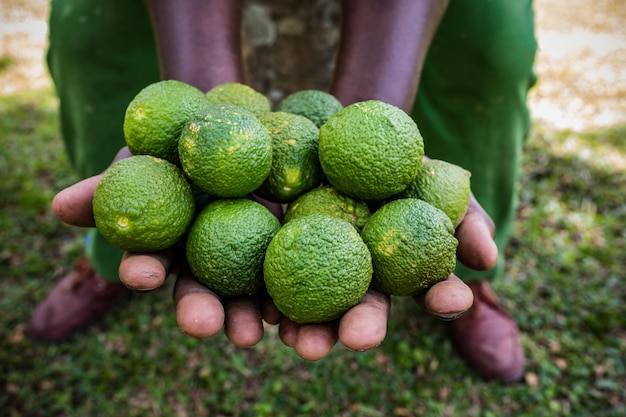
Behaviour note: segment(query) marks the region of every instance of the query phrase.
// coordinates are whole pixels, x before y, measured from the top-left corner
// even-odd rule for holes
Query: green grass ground
[[[507,279],[494,284],[506,307],[515,313],[524,335],[523,343],[529,359],[526,382],[508,387],[483,381],[454,354],[442,323],[426,316],[418,307],[404,299],[394,299],[388,337],[380,347],[367,353],[352,353],[338,345],[329,357],[313,364],[304,361],[279,341],[275,328],[269,328],[264,340],[252,349],[236,349],[222,335],[205,341],[191,340],[178,330],[172,312],[171,283],[152,293],[131,295],[97,325],[61,344],[33,343],[24,336],[24,328],[33,308],[81,252],[81,231],[62,225],[48,210],[53,194],[74,181],[62,148],[56,118],[57,104],[51,90],[0,97],[0,321],[0,409],[5,416],[337,416],[626,416],[626,268],[626,159],[623,149],[626,126],[586,133],[556,132],[537,125],[527,145],[518,222],[510,249]]]

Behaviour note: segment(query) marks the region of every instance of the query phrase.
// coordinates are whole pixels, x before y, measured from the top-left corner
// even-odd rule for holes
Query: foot
[[[88,260],[80,259],[74,266],[72,271],[60,280],[43,301],[36,308],[26,329],[27,334],[31,339],[46,341],[58,341],[67,338],[76,331],[89,325],[105,314],[119,296],[129,291],[121,282],[107,281],[98,274]]]
[[[505,383],[520,381],[523,377],[525,369],[525,360],[517,324],[499,304],[493,291],[485,280],[468,283],[474,295],[474,304],[463,316],[448,323],[452,342],[457,351],[468,363],[477,372],[486,379],[495,380]]]

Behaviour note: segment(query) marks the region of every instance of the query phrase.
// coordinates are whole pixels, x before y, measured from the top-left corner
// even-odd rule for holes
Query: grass
[[[626,126],[586,133],[556,132],[538,125],[528,143],[520,191],[521,205],[509,256],[508,278],[494,284],[505,306],[516,315],[523,332],[523,343],[529,359],[525,383],[505,387],[483,381],[454,354],[442,323],[426,316],[417,306],[404,299],[395,299],[387,339],[377,350],[356,354],[337,346],[329,358],[313,363],[305,362],[279,341],[275,328],[269,328],[263,341],[252,349],[234,348],[223,335],[204,341],[191,340],[178,330],[172,313],[171,284],[149,294],[132,294],[96,325],[61,344],[33,343],[24,336],[24,327],[34,307],[81,253],[81,231],[63,225],[50,213],[49,202],[56,191],[74,182],[58,133],[57,103],[51,90],[0,97],[0,226],[3,234],[0,243],[0,321],[0,408],[6,416],[289,416],[615,416],[626,415],[626,258],[626,203],[626,158],[622,152]]]

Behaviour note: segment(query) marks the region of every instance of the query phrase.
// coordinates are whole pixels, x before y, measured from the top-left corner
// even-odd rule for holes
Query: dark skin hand
[[[280,324],[279,335],[286,345],[294,348],[300,356],[308,360],[318,360],[327,355],[339,339],[348,350],[363,351],[374,348],[384,340],[390,305],[389,297],[373,289],[369,289],[361,303],[349,310],[340,320],[325,324],[299,325],[282,316],[265,293],[258,297],[245,296],[231,299],[223,299],[197,282],[185,268],[178,272],[173,296],[177,320],[182,332],[196,338],[206,338],[216,335],[223,328],[230,341],[237,346],[246,347],[259,343],[263,336],[263,320],[270,324]],[[492,239],[493,228],[490,219],[476,202],[472,201],[465,218],[456,231],[459,240],[458,259],[465,264],[476,269],[495,266],[497,259],[497,249]],[[119,267],[120,278],[129,288],[140,291],[150,291],[161,286],[180,258],[173,250],[157,253],[125,253]],[[415,300],[431,314],[445,320],[452,319],[459,316],[471,306],[473,299],[472,291],[459,278],[452,274],[448,279],[437,284]],[[96,176],[84,180],[58,193],[53,200],[52,209],[59,219],[68,224],[84,227],[94,227],[94,223],[91,200],[101,176]],[[129,155],[125,148],[119,155]]]
[[[171,271],[176,272],[177,279],[173,296],[178,324],[183,332],[195,338],[212,337],[223,329],[231,342],[240,347],[252,346],[263,338],[263,322],[279,325],[280,339],[306,360],[318,360],[327,355],[338,341],[350,350],[363,351],[377,347],[385,338],[390,305],[390,297],[370,288],[359,304],[344,314],[341,319],[328,323],[309,325],[299,325],[284,317],[276,308],[267,295],[223,299],[194,280],[175,249],[155,254],[125,253],[119,267],[120,279],[131,289],[149,291],[162,285]],[[345,7],[342,43],[331,91],[344,105],[366,99],[381,99],[409,111],[416,90],[421,66],[429,43],[447,3],[435,0],[430,1],[396,0],[382,3],[375,0],[345,0]],[[196,86],[204,91],[224,82],[245,82],[240,53],[239,27],[241,10],[241,1],[223,0],[189,0],[184,2],[168,0],[147,0],[146,5],[151,15],[158,46],[163,79],[177,79]],[[493,240],[494,224],[473,198],[465,218],[457,229],[458,259],[467,266],[480,270],[493,268],[497,260],[497,249]],[[470,288],[452,274],[448,279],[435,285],[416,299],[431,314],[444,319],[456,318],[472,306],[473,298]],[[68,224],[83,227],[94,227],[91,198],[101,176],[96,176],[84,180],[58,193],[53,200],[52,209],[59,219]],[[122,149],[116,159],[130,156],[127,149]],[[278,207],[267,204],[276,213]],[[408,51],[405,45],[415,45]]]

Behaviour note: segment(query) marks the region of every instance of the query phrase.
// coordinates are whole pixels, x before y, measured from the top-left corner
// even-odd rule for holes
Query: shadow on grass
[[[623,282],[626,271],[626,233],[623,226],[626,221],[626,156],[623,152],[626,124],[612,128],[582,133],[549,131],[538,126],[528,145],[520,189],[521,201],[514,237],[508,249],[510,284],[503,285],[501,293],[510,300],[521,327],[528,336],[526,343],[531,358],[530,369],[559,405],[562,413],[577,415],[593,409],[589,415],[619,415],[624,412],[626,401],[622,388],[626,385],[626,366],[622,353],[626,347],[626,287]],[[600,399],[616,407],[601,412],[599,406]]]

